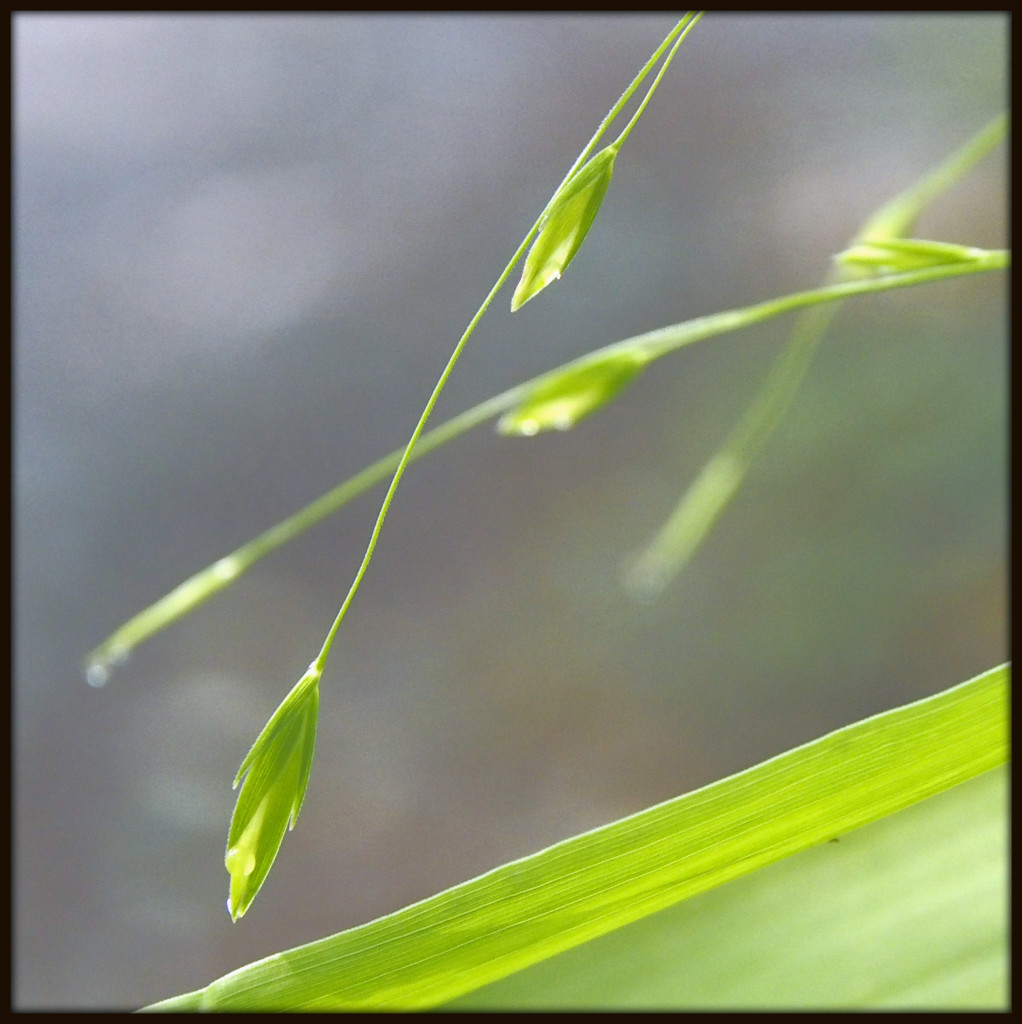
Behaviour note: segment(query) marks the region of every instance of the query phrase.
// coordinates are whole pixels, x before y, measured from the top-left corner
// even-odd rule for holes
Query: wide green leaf
[[[154,1005],[153,1009],[423,1009],[432,1007],[772,863],[860,827],[1001,765],[1008,757],[1008,666],[1002,666],[942,693],[846,727],[719,782],[566,841],[370,923],[248,965],[195,992]]]
[[[1009,1006],[1010,970],[1008,915],[1008,769],[1003,766],[917,804],[603,936],[462,997],[447,1007],[462,1010],[781,1010],[1004,1010]]]

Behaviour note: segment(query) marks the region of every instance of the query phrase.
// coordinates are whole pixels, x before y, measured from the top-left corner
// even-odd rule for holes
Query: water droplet
[[[240,875],[246,877],[253,872],[255,865],[255,854],[250,848],[232,847],[225,856],[225,865],[232,876]]]
[[[105,655],[95,657],[87,666],[85,670],[86,680],[91,687],[100,688],[106,685],[110,678],[114,667],[122,665],[128,660],[130,649],[121,644],[115,644],[108,648]]]
[[[109,665],[101,661],[97,660],[90,663],[87,667],[85,673],[86,680],[89,685],[95,688],[101,688],[108,682],[110,674]]]

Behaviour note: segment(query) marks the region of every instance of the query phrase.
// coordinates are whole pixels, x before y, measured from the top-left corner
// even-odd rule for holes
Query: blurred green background
[[[257,957],[363,922],[557,840],[704,784],[849,722],[959,682],[1006,659],[1007,299],[1001,275],[850,302],[835,324],[797,401],[728,512],[684,574],[656,604],[634,604],[619,586],[623,561],[648,540],[753,396],[791,321],[711,341],[660,361],[610,407],[568,434],[508,440],[482,428],[410,469],[324,679],[317,758],[301,820],[246,919],[230,924],[223,857],[235,770],[261,726],[316,653],[362,555],[382,492],[365,496],[137,652],[100,692],[84,684],[80,659],[116,626],[186,577],[405,440],[458,335],[595,126],[673,23],[665,17],[15,15],[14,23],[15,267],[14,426],[14,1007],[132,1007],[196,987]],[[816,285],[866,214],[933,166],[1007,106],[1008,16],[708,16],[695,28],[617,164],[613,186],[582,253],[562,282],[511,317],[508,290],[482,323],[437,411],[441,419],[526,377],[629,334]],[[925,215],[919,236],[991,247],[1007,244],[1007,159],[998,151]]]

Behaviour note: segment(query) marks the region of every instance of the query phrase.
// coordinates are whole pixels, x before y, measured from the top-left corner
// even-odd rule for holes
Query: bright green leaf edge
[[[230,973],[201,990],[154,1004],[150,1010],[335,1009],[428,1009],[683,900],[899,810],[1007,762],[1009,665],[1003,665],[939,694],[858,722],[709,786],[566,841],[367,924],[267,958]]]
[[[1002,765],[930,798],[633,923],[462,996],[442,1008],[449,1011],[684,1011],[777,1012],[1006,1010],[1010,1005],[1009,765]]]

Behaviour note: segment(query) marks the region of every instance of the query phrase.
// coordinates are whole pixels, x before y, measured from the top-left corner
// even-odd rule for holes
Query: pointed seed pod
[[[610,353],[600,360],[567,369],[540,382],[521,402],[498,421],[497,428],[500,434],[531,436],[550,429],[566,430],[614,399],[641,370],[647,361],[645,356],[632,350]]]
[[[231,877],[228,908],[234,921],[245,913],[267,877],[286,831],[294,827],[304,798],[313,759],[318,712],[320,673],[311,667],[282,702],[256,740],[241,766],[234,782],[235,789],[242,782],[232,818],[225,857],[225,865]]]
[[[835,256],[837,262],[857,270],[878,274],[902,273],[937,266],[973,261],[986,255],[985,250],[949,243],[915,239],[894,238],[874,239],[866,238]]]
[[[579,249],[597,214],[610,183],[618,148],[613,145],[602,150],[575,173],[562,187],[550,206],[526,259],[521,278],[512,298],[511,311],[515,311],[562,275]]]

